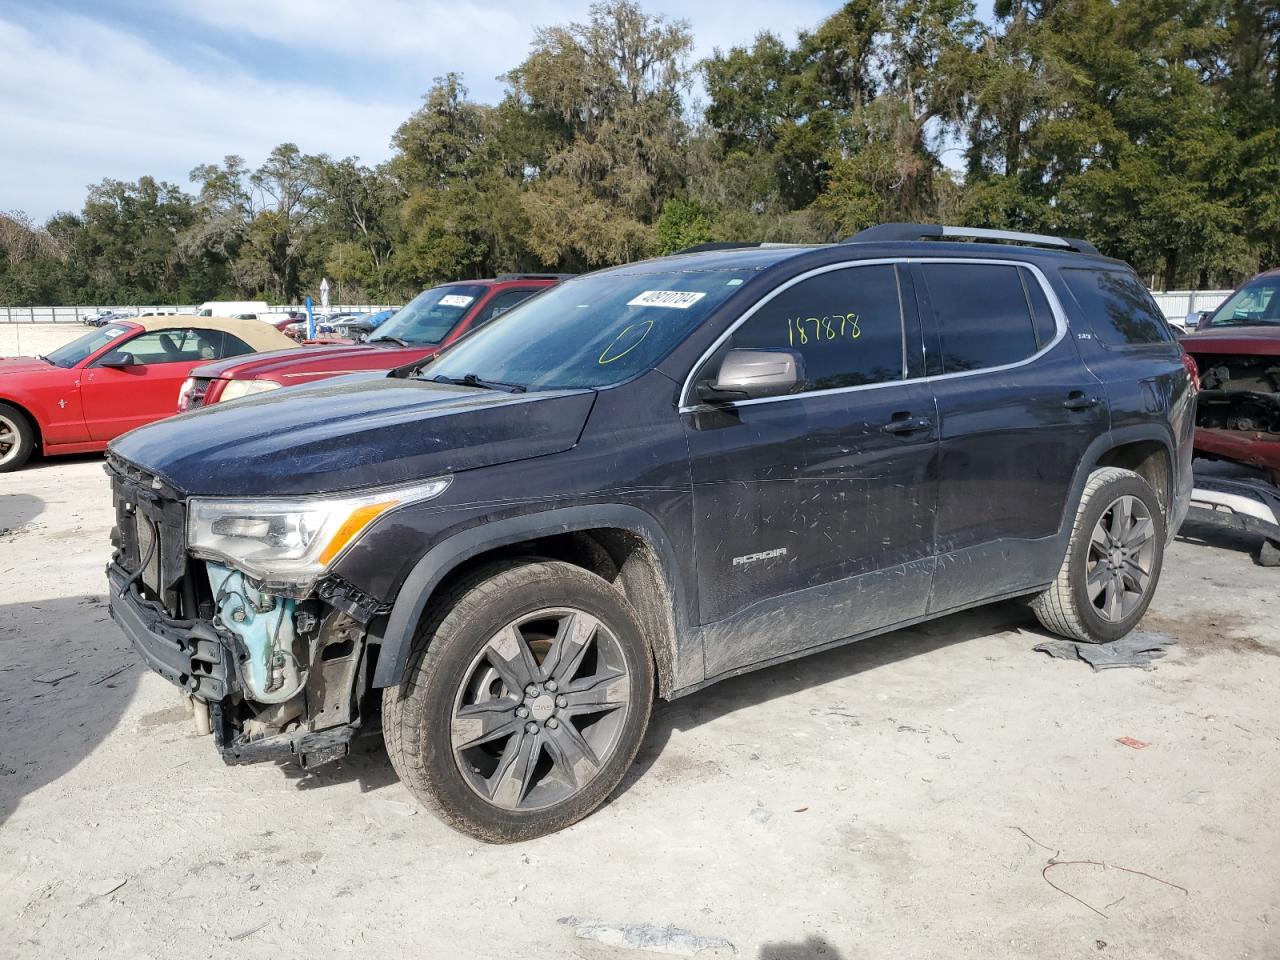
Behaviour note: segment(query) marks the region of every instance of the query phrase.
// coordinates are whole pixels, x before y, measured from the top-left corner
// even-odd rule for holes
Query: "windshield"
[[[46,355],[44,359],[60,367],[67,368],[73,367],[111,342],[131,332],[134,328],[120,324],[108,324],[78,338]]]
[[[1280,277],[1258,281],[1244,286],[1230,297],[1213,315],[1210,321],[1212,327],[1239,325],[1280,324]]]
[[[538,389],[601,387],[616,384],[649,369],[691,332],[754,272],[748,269],[595,274],[571,280],[524,302],[458,343],[421,371],[424,378],[442,377],[459,380],[472,374],[480,380]]]
[[[379,327],[376,336],[370,337],[370,342],[387,339],[403,341],[408,344],[436,344],[442,341],[453,327],[466,313],[477,299],[482,296],[486,288],[480,285],[452,284],[429,289],[420,294]]]

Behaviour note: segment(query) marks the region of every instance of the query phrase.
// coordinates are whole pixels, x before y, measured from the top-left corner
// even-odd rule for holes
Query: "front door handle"
[[[903,435],[929,429],[933,426],[933,422],[930,418],[922,417],[903,417],[899,418],[895,416],[892,420],[882,425],[882,431],[889,434]]]
[[[1095,406],[1101,403],[1101,398],[1096,396],[1087,396],[1081,391],[1072,391],[1063,403],[1064,407],[1069,410],[1084,410]]]

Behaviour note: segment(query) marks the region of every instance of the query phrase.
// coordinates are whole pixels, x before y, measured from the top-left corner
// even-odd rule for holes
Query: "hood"
[[[1181,344],[1188,353],[1254,353],[1264,355],[1280,355],[1280,324],[1225,326],[1189,333],[1179,338]]]
[[[592,390],[551,391],[516,394],[414,380],[350,378],[243,399],[198,410],[135,430],[112,442],[109,452],[158,475],[186,494],[212,496],[265,496],[328,493],[406,482],[560,452],[576,444],[596,396]]]
[[[59,372],[65,372],[65,369],[33,357],[18,357],[6,358],[0,357],[0,373],[29,373],[38,371]]]
[[[433,355],[440,348],[427,345],[402,348],[393,345],[381,346],[359,344],[344,346],[308,346],[301,349],[286,349],[231,358],[202,365],[192,371],[192,377],[231,379],[271,379],[286,385],[346,373],[370,370],[387,370]]]

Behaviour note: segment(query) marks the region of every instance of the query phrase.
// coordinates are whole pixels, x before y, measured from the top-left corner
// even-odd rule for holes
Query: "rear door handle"
[[[1082,391],[1073,391],[1063,403],[1064,407],[1069,410],[1084,410],[1095,406],[1101,403],[1101,398],[1096,396],[1086,396]]]
[[[894,419],[882,425],[883,432],[900,435],[907,434],[929,429],[933,426],[933,422],[930,418],[922,417],[905,417],[898,419]]]

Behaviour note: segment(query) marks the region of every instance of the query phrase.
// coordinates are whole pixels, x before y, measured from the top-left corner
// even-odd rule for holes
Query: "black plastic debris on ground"
[[[1034,647],[1034,651],[1046,653],[1057,659],[1082,661],[1087,663],[1095,670],[1128,667],[1144,667],[1165,656],[1169,647],[1177,642],[1174,638],[1156,632],[1134,631],[1119,640],[1104,644],[1083,643],[1064,639],[1047,641]]]

